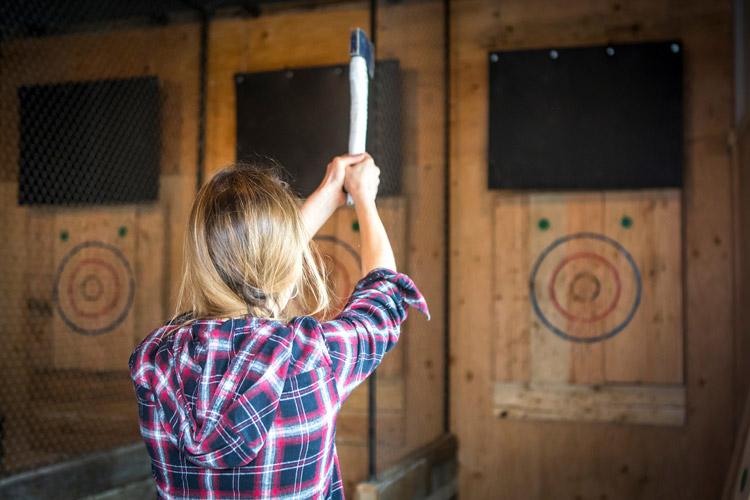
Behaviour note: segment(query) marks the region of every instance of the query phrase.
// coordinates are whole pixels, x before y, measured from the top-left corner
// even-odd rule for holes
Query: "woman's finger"
[[[338,156],[334,158],[333,162],[345,166],[351,166],[366,160],[370,156],[366,153],[362,153],[358,155],[344,155]]]

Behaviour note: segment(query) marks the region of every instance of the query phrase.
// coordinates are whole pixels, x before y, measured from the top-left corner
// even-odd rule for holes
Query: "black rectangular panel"
[[[147,77],[20,87],[18,91],[20,108],[19,204],[26,205],[111,204],[157,201],[161,140],[159,84],[157,77]]]
[[[237,118],[237,161],[243,161],[257,154],[277,159],[290,174],[292,187],[299,195],[305,197],[312,193],[322,180],[326,166],[335,155],[347,153],[348,145],[349,123],[349,65],[329,66],[235,75]],[[379,196],[399,195],[401,191],[402,126],[401,111],[401,72],[398,60],[377,61],[374,77],[370,82],[367,149],[381,169]]]
[[[493,52],[489,54],[489,122],[488,181],[490,189],[552,189],[556,190],[661,188],[682,186],[683,130],[682,87],[682,45],[678,42],[651,43],[577,48]]]

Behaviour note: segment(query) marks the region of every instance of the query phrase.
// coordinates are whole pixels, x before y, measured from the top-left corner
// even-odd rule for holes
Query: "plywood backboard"
[[[680,424],[684,422],[681,232],[681,201],[679,189],[630,192],[602,192],[567,194],[497,195],[494,208],[494,348],[495,410],[500,416],[549,419],[608,420]],[[544,400],[558,389],[571,397],[562,398],[563,404],[533,404],[536,398]],[[592,388],[604,388],[617,383],[617,389],[591,393]],[[622,396],[625,392],[638,395],[634,399]]]
[[[158,210],[148,216],[139,213],[133,208],[59,211],[51,216],[54,220],[51,234],[46,234],[46,239],[53,242],[54,278],[52,290],[53,313],[52,328],[52,366],[56,368],[87,370],[122,370],[142,332],[134,333],[136,326],[155,328],[158,324],[142,325],[140,314],[157,321],[163,320],[164,242],[163,218]]]

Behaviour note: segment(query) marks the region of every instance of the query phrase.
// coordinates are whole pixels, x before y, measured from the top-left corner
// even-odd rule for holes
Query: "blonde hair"
[[[200,189],[190,213],[184,248],[184,271],[178,299],[177,312],[189,311],[192,319],[209,319],[250,316],[275,319],[283,321],[290,319],[289,294],[298,295],[296,307],[309,314],[326,315],[330,308],[330,294],[317,252],[303,224],[300,213],[300,201],[280,178],[278,168],[257,163],[251,164],[237,164],[224,168]]]

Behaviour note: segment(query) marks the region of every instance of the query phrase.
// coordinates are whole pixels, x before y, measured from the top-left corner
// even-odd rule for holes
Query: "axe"
[[[368,117],[368,96],[369,78],[373,78],[375,65],[373,47],[365,32],[359,28],[351,30],[350,45],[350,52],[351,58],[349,75],[350,85],[350,128],[348,154],[353,155],[364,153],[366,149],[366,140]],[[352,206],[353,202],[351,195],[347,195],[347,203]]]

